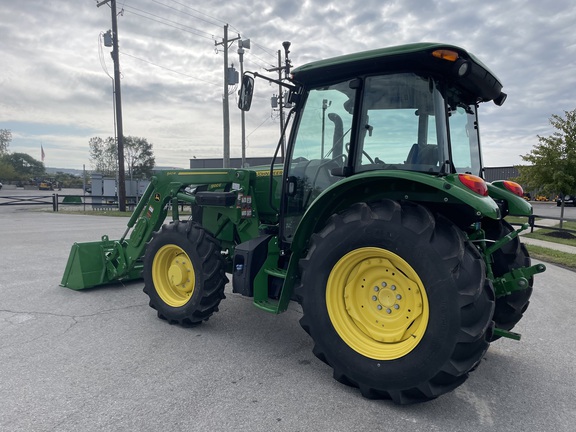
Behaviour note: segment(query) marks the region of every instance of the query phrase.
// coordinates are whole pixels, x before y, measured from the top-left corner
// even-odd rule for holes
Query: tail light
[[[488,196],[488,188],[485,181],[480,177],[474,175],[468,174],[459,174],[458,176],[461,183],[465,185],[469,189],[482,196]]]
[[[516,195],[522,198],[524,194],[523,189],[518,183],[511,181],[504,181],[503,184],[507,190],[508,190]]]

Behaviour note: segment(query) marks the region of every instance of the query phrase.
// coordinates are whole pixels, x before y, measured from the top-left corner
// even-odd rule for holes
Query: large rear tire
[[[529,305],[529,300],[533,291],[533,278],[529,278],[528,283],[528,288],[513,293],[496,299],[496,305],[493,319],[497,328],[509,331],[520,321]],[[521,243],[518,236],[493,254],[493,265],[492,269],[495,277],[500,277],[514,269],[522,267],[527,267],[531,266],[531,260],[525,245]],[[482,226],[485,231],[487,239],[494,240],[498,240],[515,230],[507,221],[486,220]],[[494,336],[492,340],[497,340],[499,336]]]
[[[199,224],[191,221],[185,222],[176,221],[168,225],[164,225],[160,231],[155,233],[147,248],[144,260],[144,291],[150,298],[150,306],[157,310],[158,316],[172,324],[195,325],[207,320],[216,311],[221,300],[225,298],[224,288],[228,280],[224,271],[225,265],[217,240]]]
[[[476,248],[466,241],[461,231],[448,220],[440,216],[436,218],[423,206],[387,200],[376,204],[359,203],[339,215],[333,215],[324,228],[312,237],[308,254],[301,262],[301,283],[296,292],[302,298],[303,316],[300,323],[315,341],[314,354],[333,368],[334,378],[343,383],[359,388],[363,396],[370,398],[390,398],[401,405],[435,398],[461,385],[480,361],[488,348],[491,335],[494,300],[492,287],[485,277],[485,265]]]

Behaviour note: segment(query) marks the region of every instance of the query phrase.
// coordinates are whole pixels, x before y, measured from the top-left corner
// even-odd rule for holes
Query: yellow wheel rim
[[[178,246],[170,244],[160,248],[154,257],[152,265],[152,277],[156,292],[167,305],[174,307],[180,307],[186,304],[192,296],[195,286],[195,272],[191,260],[184,250]]]
[[[393,360],[407,355],[420,343],[425,333],[429,319],[429,305],[425,289],[415,270],[401,257],[387,250],[373,247],[364,247],[350,252],[341,258],[333,268],[329,276],[326,289],[326,303],[330,319],[337,333],[348,346],[364,356],[378,360]]]

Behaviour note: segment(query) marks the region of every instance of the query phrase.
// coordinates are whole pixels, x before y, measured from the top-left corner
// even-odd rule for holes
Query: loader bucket
[[[63,277],[60,285],[75,290],[79,290],[96,286],[110,282],[107,276],[106,265],[106,252],[111,250],[113,243],[104,236],[103,241],[82,243],[74,243],[72,247]]]
[[[142,263],[138,260],[131,268],[126,268],[122,273],[118,274],[116,268],[109,263],[109,257],[119,245],[119,241],[110,241],[107,236],[103,236],[101,241],[96,242],[78,243],[73,244],[62,280],[60,285],[74,290],[80,290],[110,283],[120,281],[126,281],[141,278],[142,268]]]

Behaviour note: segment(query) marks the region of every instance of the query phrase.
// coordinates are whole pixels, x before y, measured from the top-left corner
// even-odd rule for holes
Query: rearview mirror
[[[240,110],[244,111],[248,111],[250,110],[253,93],[254,87],[254,78],[248,75],[244,75],[242,79],[242,84],[239,93],[238,106]]]

